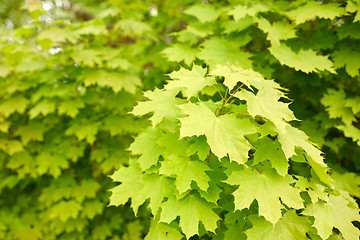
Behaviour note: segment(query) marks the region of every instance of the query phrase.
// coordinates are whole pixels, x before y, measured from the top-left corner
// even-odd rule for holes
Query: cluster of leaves
[[[312,239],[341,235],[346,239],[356,239],[360,232],[351,222],[360,219],[356,202],[343,187],[335,188],[319,150],[309,142],[306,134],[288,124],[295,118],[287,103],[278,100],[287,98],[282,87],[272,80],[265,80],[259,73],[239,67],[222,65],[210,66],[210,73],[204,68],[195,64],[190,70],[183,68],[170,74],[171,81],[161,90],[147,91],[144,95],[148,100],[139,102],[131,113],[140,116],[153,112],[151,119],[152,125],[140,134],[130,146],[132,153],[140,156],[131,159],[128,167],[123,167],[112,175],[112,180],[122,183],[112,189],[111,205],[125,204],[131,197],[131,205],[135,212],[148,199],[148,205],[154,217],[146,239],[182,239],[181,231],[188,239],[196,234],[200,236],[209,235],[216,239],[245,239],[245,235],[250,239],[304,239],[308,236]],[[303,165],[306,170],[289,169],[289,162]],[[222,97],[219,101],[212,101],[214,92]],[[337,228],[340,232],[333,232],[333,228]],[[313,216],[312,220],[306,216]]]
[[[291,106],[298,118],[306,120],[296,125],[308,134],[313,142],[330,154],[327,160],[335,165],[342,161],[341,167],[360,170],[359,157],[359,150],[356,144],[359,138],[359,102],[357,96],[360,90],[359,86],[360,52],[360,36],[359,1],[338,1],[266,1],[230,1],[231,5],[211,4],[201,4],[193,6],[185,10],[185,14],[193,17],[186,21],[192,21],[185,29],[170,33],[177,37],[170,46],[162,52],[171,61],[181,61],[190,68],[192,61],[202,60],[212,64],[221,64],[226,63],[256,70],[269,79],[275,79],[280,83],[290,89],[289,97],[296,100]],[[339,104],[346,101],[348,106],[342,106],[343,110],[336,107],[333,102]],[[345,90],[336,94],[330,91],[340,88]],[[351,115],[346,120],[341,116],[345,114]],[[328,113],[323,110],[325,106]],[[338,136],[343,134],[346,138]]]
[[[358,205],[360,177],[355,172],[360,170],[359,97],[359,49],[360,4],[359,0],[317,1],[204,1],[154,0],[150,1],[32,0],[24,4],[20,1],[2,1],[11,14],[1,18],[0,41],[0,239],[141,239],[146,235],[145,239],[356,239],[359,234],[359,214]],[[161,89],[169,71],[171,80]],[[325,164],[320,149],[326,153]],[[151,114],[150,121],[141,116]],[[147,90],[141,98],[140,89]]]

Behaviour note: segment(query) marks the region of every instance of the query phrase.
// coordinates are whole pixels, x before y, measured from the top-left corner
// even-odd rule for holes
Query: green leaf
[[[150,101],[139,102],[134,108],[131,113],[138,116],[141,116],[151,112],[155,113],[150,117],[153,127],[154,127],[158,124],[166,117],[170,118],[174,118],[178,117],[181,113],[177,105],[182,102],[174,97],[178,94],[178,90],[176,89],[168,91],[156,89],[153,91],[148,91],[144,93],[144,97],[148,98]]]
[[[97,190],[100,188],[100,184],[92,179],[86,179],[82,180],[81,184],[73,188],[73,196],[78,202],[82,202],[85,198],[94,198],[96,195]]]
[[[283,152],[280,143],[277,141],[273,141],[269,138],[268,137],[264,137],[252,144],[256,147],[256,151],[254,154],[254,164],[265,161],[266,160],[270,160],[272,167],[276,169],[277,173],[278,173],[282,176],[286,175],[288,171],[289,165],[288,161]]]
[[[250,6],[238,5],[233,9],[228,12],[228,14],[233,16],[236,22],[237,21],[245,17],[246,15],[251,16],[255,16],[260,12],[264,12],[269,10],[269,7],[264,4],[260,3],[256,3]]]
[[[141,155],[138,159],[139,164],[142,170],[145,170],[149,168],[153,165],[156,165],[160,156],[162,152],[162,147],[156,142],[160,139],[161,135],[161,131],[157,128],[149,128],[136,137],[135,141],[130,145],[129,150],[131,150],[133,154]]]
[[[175,183],[176,187],[180,194],[185,192],[190,189],[191,189],[191,185],[192,181],[195,181],[199,187],[201,189],[206,192],[209,186],[210,177],[207,175],[205,171],[212,171],[203,161],[192,160],[191,157],[186,158],[184,157],[173,156],[173,157],[167,159],[163,162],[161,167],[159,173],[170,177],[176,175]]]
[[[360,52],[352,50],[345,48],[340,49],[342,50],[334,51],[332,55],[334,59],[334,66],[337,68],[345,67],[346,72],[352,77],[360,76],[359,75],[360,63],[357,61],[360,57]]]
[[[8,75],[10,74],[11,70],[12,69],[4,64],[2,65],[0,65],[0,77],[4,78]]]
[[[94,201],[88,201],[83,204],[83,208],[81,212],[81,216],[89,219],[93,219],[96,215],[100,215],[103,211],[104,207],[104,204],[101,202],[97,200],[92,200]]]
[[[75,99],[71,100],[65,100],[59,103],[58,110],[59,114],[64,114],[69,116],[73,118],[79,113],[79,108],[84,108],[85,106],[85,104],[79,99]]]
[[[95,70],[89,71],[84,73],[81,77],[86,87],[94,85],[98,85],[102,87],[110,87],[117,94],[121,89],[126,91],[134,94],[136,91],[138,86],[140,86],[141,82],[140,78],[138,76],[126,73],[111,72],[103,70]]]
[[[115,26],[115,28],[120,28],[126,36],[127,35],[139,35],[139,36],[143,35],[143,34],[151,31],[151,27],[147,24],[143,22],[138,21],[133,19],[124,19],[119,21],[118,21]]]
[[[286,212],[282,218],[274,225],[267,221],[263,217],[251,216],[249,218],[254,227],[245,232],[249,240],[271,240],[275,239],[298,240],[307,240],[306,232],[310,231],[311,225],[309,218],[298,216],[294,210],[289,210],[291,211]]]
[[[217,226],[216,222],[221,219],[214,213],[212,209],[215,205],[209,203],[205,200],[196,194],[189,194],[183,198],[178,200],[171,196],[167,201],[162,204],[162,210],[160,220],[162,222],[169,223],[180,215],[180,222],[179,224],[183,232],[186,236],[187,239],[198,233],[198,228],[200,220],[207,231],[211,231],[214,232]]]
[[[213,5],[208,4],[206,5],[196,5],[192,6],[184,11],[186,14],[194,16],[202,23],[211,22],[215,21],[219,16],[221,12],[213,7]]]
[[[67,201],[63,200],[52,207],[50,211],[50,218],[54,219],[55,218],[59,218],[63,223],[67,221],[70,218],[74,218],[76,219],[82,209],[82,207],[80,204],[73,200]]]
[[[125,204],[131,197],[131,205],[135,212],[137,213],[139,206],[144,203],[146,199],[150,199],[149,206],[154,216],[156,215],[164,198],[168,196],[171,190],[172,181],[168,178],[153,174],[143,174],[142,171],[136,162],[130,160],[130,166],[126,168],[124,166],[114,173],[111,177],[115,182],[121,182],[121,184],[111,189],[112,195],[110,198],[110,205],[114,205],[117,206],[121,204]]]
[[[283,177],[279,175],[272,169],[268,169],[260,173],[255,170],[245,169],[242,171],[234,171],[225,182],[232,185],[240,185],[238,189],[233,194],[235,198],[235,210],[241,210],[249,207],[252,202],[256,199],[259,206],[259,214],[275,225],[281,217],[281,209],[285,207],[280,203],[283,203],[290,207],[298,209],[303,207],[303,201],[300,196],[300,191],[290,186],[295,180],[290,175],[286,175]]]
[[[342,174],[332,170],[331,177],[334,181],[334,186],[335,184],[336,189],[340,189],[349,192],[350,195],[360,198],[360,176],[355,174],[355,173],[350,172],[346,172]]]
[[[352,123],[357,121],[350,107],[347,107],[348,101],[346,97],[345,93],[342,89],[338,90],[333,89],[329,89],[327,94],[325,94],[321,100],[321,103],[325,106],[328,113],[331,118],[341,118],[344,123],[348,125],[351,125]]]
[[[41,115],[45,116],[51,113],[55,112],[56,108],[55,106],[55,102],[47,100],[43,100],[38,103],[29,111],[29,115],[30,119],[33,119]]]
[[[250,87],[250,85],[249,81],[254,78],[263,79],[261,75],[260,74],[256,75],[256,72],[254,72],[250,70],[245,70],[239,67],[233,66],[228,67],[223,65],[217,64],[215,68],[210,72],[210,75],[220,76],[224,76],[224,78],[225,78],[223,83],[230,91],[236,86],[238,82],[243,82],[246,86]]]
[[[54,153],[51,153],[47,151],[43,151],[36,157],[37,171],[40,175],[42,175],[48,173],[52,175],[55,178],[59,177],[61,174],[62,169],[68,168],[69,167],[69,163],[65,157],[66,156],[58,154]]]
[[[231,65],[241,66],[243,68],[248,69],[252,67],[252,62],[249,58],[252,56],[250,53],[240,50],[240,46],[247,44],[251,39],[246,35],[242,38],[242,42],[236,41],[226,40],[228,39],[213,38],[205,41],[201,46],[203,47],[198,54],[197,57],[204,60],[208,63],[216,65],[216,64]]]
[[[168,82],[164,89],[184,89],[183,92],[186,97],[189,98],[195,95],[206,86],[212,85],[216,83],[214,77],[205,77],[207,69],[197,65],[193,65],[193,67],[191,71],[181,67],[179,71],[175,71],[168,75],[174,80]]]
[[[359,8],[360,10],[360,5],[359,1],[355,0],[350,0],[352,1],[348,1],[346,7],[346,11],[354,13],[355,12],[356,12],[355,19],[354,17],[354,22],[359,22],[360,20],[360,13]]]
[[[43,134],[46,130],[45,126],[42,124],[38,122],[34,121],[30,121],[28,125],[19,126],[15,132],[16,137],[17,136],[21,136],[21,140],[23,144],[23,145],[27,145],[29,141],[33,140],[42,141],[43,141]]]
[[[12,113],[16,112],[20,113],[24,113],[25,109],[26,109],[29,102],[30,101],[26,98],[20,95],[16,95],[18,96],[9,97],[11,98],[2,101],[2,103],[0,103],[0,113],[4,115],[6,117],[10,116]]]
[[[253,116],[259,115],[268,119],[272,121],[277,128],[281,131],[284,131],[288,121],[297,120],[292,112],[288,107],[288,104],[279,101],[280,96],[281,97],[285,95],[278,90],[269,88],[265,88],[258,91],[256,95],[251,92],[243,90],[234,95],[240,99],[243,99],[247,101],[247,108],[249,113]]]
[[[149,231],[144,240],[160,240],[158,239],[167,240],[181,240],[183,237],[183,235],[176,229],[166,224],[152,220],[151,223]]]
[[[101,55],[101,51],[97,50],[89,49],[74,49],[71,55],[71,57],[76,63],[80,63],[82,65],[91,67],[95,67],[96,65],[101,66],[102,60]]]
[[[171,61],[179,62],[184,61],[186,65],[190,65],[195,59],[198,52],[198,50],[189,46],[184,44],[180,44],[176,43],[168,47],[162,51],[162,54],[165,55],[168,60]]]
[[[354,142],[357,142],[358,145],[360,145],[360,129],[355,127],[352,125],[337,125],[339,126],[335,126],[340,130],[343,131],[345,136],[353,139]]]
[[[264,18],[261,18],[257,20],[258,24],[258,27],[267,34],[267,38],[273,45],[280,44],[280,40],[283,40],[296,37],[296,31],[294,26],[280,22],[273,22],[272,24]]]
[[[252,17],[248,16],[247,16],[235,21],[235,22],[231,20],[227,21],[222,21],[222,24],[224,29],[224,33],[240,32],[246,29],[255,23]]]
[[[205,135],[212,152],[219,158],[225,157],[228,153],[230,160],[243,164],[248,160],[248,150],[250,150],[251,146],[244,137],[244,135],[257,132],[255,128],[250,122],[249,119],[237,119],[236,115],[230,114],[219,116],[217,117],[204,103],[200,102],[200,104],[193,104],[191,103],[185,104],[180,107],[188,117],[180,118],[181,125],[180,132],[180,136],[181,138],[185,137]]]
[[[322,71],[326,70],[332,73],[335,73],[332,62],[325,56],[317,55],[315,51],[311,50],[305,50],[301,49],[298,53],[294,52],[291,48],[284,44],[280,44],[276,45],[272,45],[269,49],[272,55],[278,59],[281,64],[285,65],[307,73],[317,71]]]
[[[319,201],[308,206],[306,208],[303,212],[303,214],[316,217],[313,225],[317,230],[320,237],[327,239],[332,233],[333,226],[340,230],[345,240],[357,239],[360,234],[360,230],[354,226],[351,222],[354,221],[360,221],[359,210],[348,206],[349,202],[341,196],[330,195],[327,202]]]
[[[53,27],[53,28],[46,29],[41,32],[37,37],[38,41],[50,40],[52,42],[58,43],[62,42],[66,42],[69,41],[70,43],[74,43],[77,41],[78,37],[78,35],[74,32],[70,30],[67,28],[57,28]]]
[[[200,136],[200,137],[195,138],[195,140],[187,149],[187,155],[189,156],[195,154],[196,152],[201,160],[205,160],[208,155],[209,155],[210,149],[209,145],[207,144],[206,139],[204,136]]]
[[[99,126],[100,122],[89,122],[84,120],[75,119],[77,120],[72,121],[70,127],[66,129],[65,133],[67,136],[74,135],[81,141],[82,140],[86,140],[89,144],[93,144],[94,143],[96,139],[96,135],[98,131]]]
[[[306,159],[309,163],[314,169],[317,174],[323,182],[329,185],[332,185],[332,182],[327,172],[328,169],[326,164],[325,164],[321,155],[321,151],[312,144],[308,142],[308,136],[303,132],[295,128],[290,125],[287,125],[284,132],[280,131],[278,137],[278,139],[281,144],[286,157],[286,159],[296,154],[295,149],[296,146],[300,147],[305,150],[309,157]]]
[[[103,21],[96,20],[94,21],[88,21],[86,25],[83,25],[80,29],[76,30],[76,33],[82,35],[82,34],[86,35],[90,34],[95,35],[106,35],[108,32],[106,26]]]
[[[311,20],[316,17],[320,18],[331,19],[342,16],[347,14],[344,8],[340,7],[338,3],[319,3],[315,1],[307,1],[306,4],[296,8],[295,9],[288,12],[287,11],[287,15],[291,18],[295,20],[296,24],[299,24],[303,23],[308,20]]]

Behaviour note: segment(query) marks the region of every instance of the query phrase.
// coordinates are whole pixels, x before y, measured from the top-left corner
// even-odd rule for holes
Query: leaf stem
[[[217,87],[213,84],[212,86],[215,88],[221,97],[223,102],[225,101],[225,100],[223,96]]]
[[[254,165],[257,171],[261,174],[262,174],[257,167],[257,166],[255,163]],[[249,155],[254,162],[254,159],[252,155],[252,154],[249,153]]]
[[[224,107],[233,96],[240,88],[244,86],[244,83],[242,84],[235,90],[233,91],[235,92],[231,93],[229,97],[225,100],[223,100],[223,103],[221,108],[219,116],[220,115],[224,112],[223,111]]]

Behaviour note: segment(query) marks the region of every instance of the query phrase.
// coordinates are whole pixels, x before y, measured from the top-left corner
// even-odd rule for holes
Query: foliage
[[[359,97],[359,14],[360,2],[356,0],[316,1],[163,1],[79,1],[42,1],[32,0],[19,7],[20,1],[3,1],[7,9],[13,9],[7,17],[1,17],[0,54],[0,239],[267,239],[357,239],[359,235],[360,160]]]

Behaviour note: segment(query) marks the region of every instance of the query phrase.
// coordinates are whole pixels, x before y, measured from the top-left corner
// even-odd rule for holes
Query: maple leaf
[[[184,44],[180,44],[176,43],[177,44],[173,44],[162,51],[162,55],[163,53],[169,61],[173,61],[178,62],[184,61],[186,65],[190,65],[195,59],[198,52],[198,50],[189,46]]]
[[[85,26],[84,24],[82,27],[75,31],[77,34],[84,35],[92,34],[95,35],[106,35],[108,32],[105,23],[102,21],[96,20],[92,20],[94,21],[88,21]]]
[[[279,175],[272,169],[268,169],[262,172],[261,174],[255,170],[245,169],[242,171],[233,171],[229,177],[225,182],[232,185],[240,185],[238,189],[233,194],[235,198],[235,210],[241,210],[249,207],[252,202],[256,199],[259,206],[259,214],[265,217],[265,219],[275,225],[277,221],[281,218],[281,209],[283,208],[281,202],[291,207],[298,209],[303,207],[303,201],[300,196],[300,191],[290,186],[295,180],[290,175],[286,175],[283,177]],[[279,198],[282,198],[280,202]]]
[[[345,67],[346,72],[352,77],[354,77],[359,76],[360,62],[359,64],[358,59],[360,59],[360,52],[348,49],[349,48],[342,48],[341,50],[335,51],[331,54],[334,59],[334,66],[338,68]]]
[[[115,93],[116,93],[123,89],[128,92],[132,93],[136,93],[137,87],[142,83],[138,76],[130,74],[126,74],[115,72],[110,72],[103,70],[96,70],[94,71],[89,71],[82,74],[81,79],[83,79],[84,83],[86,87],[93,85],[98,85],[104,87],[108,87],[112,88]]]
[[[240,46],[246,45],[251,39],[248,37],[244,37],[242,42],[237,41],[233,41],[225,39],[216,38],[212,38],[203,42],[201,46],[203,47],[197,55],[197,57],[204,60],[208,63],[216,65],[217,64],[229,65],[233,65],[240,66],[247,69],[251,68],[253,62],[249,59],[252,55],[250,53],[240,50]]]
[[[2,102],[0,105],[0,113],[2,114],[6,117],[10,116],[13,112],[23,113],[27,107],[29,100],[26,98],[20,95],[16,95],[18,96],[14,96],[2,101]]]
[[[11,68],[4,64],[1,64],[0,67],[0,77],[5,78],[9,73],[10,75],[11,69]]]
[[[83,101],[80,100],[82,99],[75,99],[71,100],[65,100],[59,103],[58,110],[59,114],[64,114],[69,116],[73,118],[79,113],[79,108],[81,108],[85,107],[85,105]]]
[[[55,218],[59,218],[63,223],[67,221],[70,218],[77,218],[77,217],[82,209],[83,207],[77,202],[73,200],[71,200],[67,201],[63,200],[52,207],[50,211],[50,218],[54,219]]]
[[[49,40],[52,42],[64,42],[68,41],[72,43],[74,43],[77,41],[78,37],[78,35],[74,32],[70,30],[67,28],[57,28],[53,27],[53,28],[46,29],[42,31],[38,36],[37,34],[37,39],[40,41]]]
[[[26,149],[21,149],[21,150],[13,155],[12,156],[9,160],[6,166],[10,169],[16,170],[18,179],[22,179],[23,178],[28,174],[33,177],[36,177],[35,167],[35,163],[33,158]],[[0,140],[0,148],[2,148],[1,145],[2,145],[1,138]]]
[[[206,86],[208,86],[216,83],[214,77],[205,77],[207,69],[197,65],[193,65],[193,66],[191,71],[187,69],[181,67],[179,71],[175,71],[169,74],[173,81],[169,81],[165,88],[166,90],[171,89],[184,89],[183,92],[186,97],[189,98],[195,95]]]
[[[127,35],[138,35],[140,36],[147,32],[149,32],[151,31],[151,27],[147,24],[143,22],[138,21],[133,19],[124,19],[119,21],[118,21],[115,26],[115,28],[121,28],[124,34]]]
[[[254,116],[259,115],[268,119],[272,121],[277,128],[281,131],[284,131],[288,121],[296,120],[296,119],[292,111],[288,108],[288,104],[278,101],[280,97],[285,95],[283,93],[275,89],[269,88],[265,88],[259,90],[256,95],[251,92],[244,90],[237,92],[234,96],[247,101],[247,109],[250,115]]]
[[[295,9],[288,12],[287,11],[287,15],[291,18],[295,20],[296,24],[300,24],[308,20],[310,20],[316,17],[320,18],[331,19],[344,15],[346,15],[346,12],[344,8],[340,7],[338,3],[326,3],[326,4],[311,1],[307,2],[306,3],[306,4],[296,8]]]
[[[258,27],[267,34],[267,39],[273,44],[280,44],[280,40],[283,40],[296,37],[296,34],[295,27],[289,24],[287,24],[280,22],[275,22],[271,24],[271,23],[264,18],[261,18],[257,20],[258,24]]]
[[[224,33],[241,32],[241,31],[246,29],[254,24],[254,22],[253,17],[247,16],[244,17],[236,21],[235,22],[231,20],[222,22],[222,25],[224,29]]]
[[[69,163],[64,155],[49,152],[44,150],[37,157],[36,156],[37,172],[41,175],[48,173],[52,175],[55,179],[61,175],[61,170],[69,167]]]
[[[289,165],[288,161],[283,152],[280,143],[277,141],[273,141],[269,138],[268,137],[264,137],[260,139],[257,142],[252,144],[256,147],[256,151],[254,154],[254,164],[267,160],[270,160],[272,167],[276,169],[276,170],[281,176],[285,176],[287,174]]]
[[[304,215],[314,216],[315,220],[313,225],[317,230],[320,237],[327,239],[332,233],[333,226],[340,230],[345,240],[349,240],[358,238],[360,234],[360,230],[354,226],[351,222],[354,221],[360,221],[359,210],[348,206],[349,202],[341,196],[330,195],[327,202],[319,201],[307,206],[303,212]]]
[[[176,89],[168,91],[162,90],[156,89],[153,91],[146,91],[143,96],[149,99],[148,101],[139,102],[133,109],[130,113],[135,114],[133,115],[141,116],[151,112],[153,112],[153,116],[150,117],[153,127],[160,123],[164,118],[176,118],[181,114],[180,110],[178,106],[182,101],[174,97],[180,92]]]
[[[104,207],[104,203],[101,202],[97,200],[92,200],[94,201],[87,201],[83,204],[83,208],[81,212],[81,217],[84,217],[89,219],[93,219],[96,215],[100,215],[103,211]]]
[[[149,207],[154,215],[156,215],[164,198],[170,195],[171,190],[172,181],[168,178],[153,174],[143,174],[141,169],[135,161],[131,160],[129,167],[123,167],[114,173],[111,177],[115,182],[121,182],[121,184],[111,189],[112,195],[110,198],[110,205],[114,205],[117,206],[121,204],[125,204],[131,197],[131,205],[135,212],[137,213],[139,206],[144,203],[146,199],[150,199]]]
[[[238,5],[233,9],[228,12],[228,14],[233,16],[236,22],[237,21],[245,17],[246,15],[251,16],[255,16],[260,12],[264,12],[269,10],[269,7],[264,4],[260,3],[256,3],[250,6]]]
[[[237,119],[235,115],[230,114],[219,116],[217,117],[204,103],[200,102],[199,104],[188,103],[180,106],[184,113],[190,116],[184,118],[180,118],[181,125],[180,132],[180,136],[181,138],[185,137],[205,135],[212,152],[219,158],[225,157],[228,153],[231,161],[236,161],[242,164],[246,162],[248,157],[248,150],[250,150],[251,146],[244,137],[244,135],[257,132],[255,128],[250,122],[249,119]]]
[[[210,149],[209,145],[207,144],[206,139],[204,136],[200,136],[200,137],[195,138],[194,142],[189,146],[187,148],[187,156],[190,156],[196,153],[197,153],[199,157],[201,160],[205,160],[208,155],[209,155]]]
[[[332,182],[327,172],[328,169],[326,164],[325,164],[321,155],[321,151],[312,144],[308,142],[308,136],[303,132],[295,128],[288,124],[285,128],[285,131],[279,131],[278,135],[278,139],[281,144],[286,157],[286,159],[296,154],[295,149],[296,146],[300,147],[305,150],[308,155],[306,159],[313,168],[322,181],[327,184],[332,185]]]
[[[145,240],[160,240],[158,239],[167,240],[180,240],[184,237],[183,236],[177,229],[170,226],[164,223],[158,222],[154,220],[151,221],[149,232],[144,239]]]
[[[152,166],[157,164],[160,155],[161,155],[162,151],[162,147],[157,144],[157,142],[159,139],[161,135],[161,131],[157,128],[148,128],[136,137],[135,141],[130,145],[129,150],[131,150],[133,154],[141,155],[138,159],[139,164],[141,168],[141,169],[145,170]]]
[[[335,126],[343,132],[345,136],[353,139],[353,141],[358,143],[359,146],[360,144],[360,129],[355,127],[352,125],[347,124],[345,125],[341,125]]]
[[[180,194],[181,194],[192,188],[191,187],[191,182],[195,181],[199,187],[201,189],[206,192],[209,186],[210,177],[207,175],[205,171],[212,171],[203,161],[189,160],[189,158],[174,156],[170,158],[166,159],[168,161],[164,161],[159,171],[159,174],[163,174],[170,177],[176,175],[175,183],[176,187]]]
[[[208,4],[209,5],[196,5],[192,6],[183,12],[189,15],[195,16],[199,21],[203,23],[215,21],[219,16],[221,12],[221,11],[215,9],[212,5]]]
[[[137,119],[132,116],[128,115],[122,116],[110,115],[104,119],[104,124],[103,129],[107,131],[109,131],[111,136],[122,135],[127,133],[136,134],[141,133],[144,128],[148,126],[148,121],[144,119]]]
[[[243,82],[246,86],[250,87],[249,78],[256,77],[258,76],[253,75],[255,76],[252,76],[250,71],[248,75],[246,71],[239,67],[233,66],[230,67],[218,64],[217,64],[215,68],[211,70],[210,75],[220,76],[224,76],[224,80],[223,84],[230,90],[231,90],[236,86],[238,82]],[[261,75],[260,76],[262,79]]]
[[[160,222],[164,222],[169,223],[179,216],[180,216],[180,222],[179,224],[183,232],[186,236],[188,238],[198,233],[198,228],[200,220],[207,231],[211,231],[214,232],[217,226],[216,222],[221,219],[214,213],[212,208],[216,206],[208,202],[199,196],[195,192],[194,194],[190,194],[178,200],[173,197],[169,197],[167,201],[162,204],[162,210],[160,218]]]
[[[55,106],[55,102],[47,100],[43,100],[36,104],[29,112],[29,118],[32,119],[36,118],[37,116],[41,115],[45,116],[51,113],[55,112],[56,108]]]
[[[325,56],[317,55],[315,51],[311,50],[305,50],[301,49],[298,53],[294,52],[291,48],[284,44],[278,44],[276,45],[272,45],[269,49],[272,55],[278,59],[281,64],[285,65],[307,73],[317,71],[321,71],[326,70],[332,73],[335,73],[332,62]]]
[[[85,66],[93,67],[96,65],[101,65],[102,61],[102,59],[100,55],[101,53],[101,51],[92,49],[74,49],[71,55],[71,56],[75,62],[82,64]]]
[[[341,118],[344,123],[348,125],[352,125],[352,122],[356,122],[356,119],[350,107],[346,107],[348,103],[345,93],[342,89],[338,90],[338,91],[334,89],[329,89],[327,93],[323,97],[320,101],[325,106],[328,113],[331,118]]]
[[[46,130],[45,126],[42,124],[38,122],[34,121],[30,121],[28,125],[19,126],[15,132],[16,137],[17,136],[21,136],[21,140],[23,144],[23,145],[27,145],[29,141],[34,140],[43,141],[43,134]]]
[[[175,156],[186,157],[193,155],[188,153],[187,151],[190,145],[188,139],[179,139],[179,132],[177,128],[176,132],[171,132],[173,131],[166,132],[164,131],[162,135],[157,142],[162,148],[162,156],[165,158],[170,158]]]
[[[82,202],[85,198],[94,198],[96,195],[97,190],[100,188],[100,184],[92,179],[84,179],[86,180],[82,180],[81,184],[73,188],[73,196],[78,202]]]
[[[350,195],[360,198],[360,176],[352,172],[346,172],[342,174],[339,173],[335,171],[331,171],[331,178],[334,179],[334,184],[336,188],[336,189],[340,189],[349,192]]]
[[[354,22],[359,22],[360,20],[360,10],[359,12],[360,6],[360,2],[356,0],[350,0],[349,2],[348,0],[346,7],[346,11],[353,13],[356,12],[355,19],[354,17]]]
[[[308,240],[306,233],[310,230],[311,226],[311,222],[308,218],[304,217],[298,216],[294,210],[289,210],[291,211],[286,212],[282,218],[274,225],[267,221],[263,217],[251,216],[249,218],[254,227],[246,231],[245,231],[248,240],[271,240],[275,239],[298,240]]]
[[[71,123],[70,127],[66,129],[65,133],[67,136],[74,135],[80,140],[85,140],[90,144],[94,143],[96,139],[96,135],[98,131],[99,126],[100,122],[93,122],[85,121],[84,119],[80,120],[76,119],[71,122]]]

